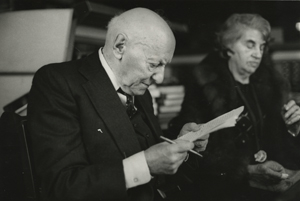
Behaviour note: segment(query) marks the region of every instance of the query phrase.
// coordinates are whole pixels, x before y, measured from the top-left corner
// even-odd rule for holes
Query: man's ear
[[[122,34],[118,34],[114,42],[113,47],[113,52],[116,58],[120,60],[121,59],[122,59],[124,52],[125,52],[127,39],[126,35]]]

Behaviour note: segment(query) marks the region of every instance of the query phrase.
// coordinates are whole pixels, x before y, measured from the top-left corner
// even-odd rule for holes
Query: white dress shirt
[[[123,160],[123,165],[125,178],[126,186],[127,189],[140,185],[147,183],[151,180],[151,177],[149,168],[147,164],[145,156],[144,151],[141,151]],[[117,91],[120,87],[116,78],[113,72],[107,63],[104,57],[102,52],[102,48],[100,48],[99,51],[99,55],[101,63],[109,77],[115,89],[117,94],[119,95],[121,101],[125,106],[126,100],[126,96],[120,93],[117,93]]]

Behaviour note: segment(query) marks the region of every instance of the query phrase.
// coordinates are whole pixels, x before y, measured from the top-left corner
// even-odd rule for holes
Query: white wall
[[[33,74],[37,69],[46,64],[56,62],[61,62],[66,60],[68,55],[70,34],[72,22],[73,10],[71,9],[51,9],[47,10],[35,10],[11,12],[0,14],[0,113],[3,113],[3,106],[25,94],[30,90]],[[31,75],[27,73],[33,73]]]

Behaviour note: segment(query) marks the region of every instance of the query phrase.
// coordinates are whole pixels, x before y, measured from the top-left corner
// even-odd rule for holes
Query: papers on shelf
[[[244,110],[244,106],[242,106],[240,107],[235,109],[216,118],[202,125],[201,126],[200,130],[199,130],[195,132],[190,132],[178,138],[180,139],[187,140],[192,142],[208,134],[224,128],[233,127],[234,127],[239,116],[242,112]]]

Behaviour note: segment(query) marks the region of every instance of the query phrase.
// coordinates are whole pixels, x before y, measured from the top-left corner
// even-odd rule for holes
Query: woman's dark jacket
[[[208,178],[217,178],[229,180],[237,184],[248,179],[246,168],[248,164],[254,164],[254,154],[261,149],[267,152],[268,160],[273,160],[278,162],[286,168],[293,169],[298,169],[300,162],[300,154],[293,141],[298,140],[292,138],[287,132],[284,122],[281,116],[282,107],[289,99],[288,95],[290,91],[288,82],[270,65],[264,65],[262,63],[255,73],[251,75],[250,80],[254,92],[253,101],[258,124],[251,123],[251,129],[247,130],[248,127],[243,128],[240,123],[235,127],[220,130],[210,135],[209,142],[203,158],[200,162],[198,172],[199,174]],[[249,108],[249,104],[239,85],[233,78],[228,68],[227,60],[222,58],[217,53],[212,52],[197,66],[191,72],[190,81],[186,88],[186,93],[179,116],[171,121],[171,128],[172,133],[179,133],[173,130],[179,130],[183,124],[188,122],[205,123],[223,114],[243,105],[250,119],[253,112],[253,108]]]

